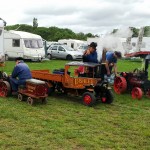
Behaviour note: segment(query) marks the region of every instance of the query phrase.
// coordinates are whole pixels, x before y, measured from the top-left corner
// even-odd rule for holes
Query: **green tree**
[[[139,31],[140,30],[134,27],[130,27],[131,31],[133,32],[132,37],[138,37]]]
[[[144,29],[144,36],[146,37],[150,37],[150,26],[145,26]]]

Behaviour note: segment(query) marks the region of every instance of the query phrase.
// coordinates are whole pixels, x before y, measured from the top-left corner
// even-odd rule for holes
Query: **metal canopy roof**
[[[74,66],[81,66],[94,67],[101,65],[102,64],[88,62],[84,62],[76,61],[72,61],[74,62],[70,62],[65,65]]]

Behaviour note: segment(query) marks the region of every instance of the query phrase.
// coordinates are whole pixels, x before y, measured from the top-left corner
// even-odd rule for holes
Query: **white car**
[[[47,51],[47,56],[49,59],[54,58],[58,58],[62,59],[71,60],[82,59],[83,53],[75,50],[74,49],[69,47],[65,45],[53,45],[52,47],[51,45]]]
[[[84,51],[88,49],[88,45],[80,45],[77,49],[77,51],[79,51],[83,53],[84,53]]]

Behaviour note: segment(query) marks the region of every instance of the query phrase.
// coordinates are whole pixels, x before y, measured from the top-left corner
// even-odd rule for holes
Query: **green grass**
[[[38,103],[34,106],[30,106],[25,102],[19,102],[16,97],[0,98],[0,149],[17,150],[45,150],[50,149],[73,150],[96,150],[100,149],[106,150],[115,149],[126,149],[130,150],[134,149],[141,150],[150,150],[150,100],[145,96],[143,96],[142,100],[132,100],[131,95],[128,93],[121,95],[116,95],[114,92],[115,100],[111,105],[106,105],[99,102],[98,104],[93,107],[82,106],[80,97],[72,97],[55,94],[48,97],[48,102],[45,106]],[[27,62],[31,69],[51,69],[49,70],[63,68],[66,61],[53,60],[40,63],[32,62]],[[123,60],[118,62],[118,71],[131,71],[135,68],[141,66],[141,62],[134,62]],[[10,75],[15,63],[12,61],[8,61],[3,69],[5,71]]]

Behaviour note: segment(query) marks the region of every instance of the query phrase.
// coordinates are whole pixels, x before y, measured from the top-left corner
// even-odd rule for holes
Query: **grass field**
[[[48,102],[46,105],[36,104],[35,106],[31,106],[24,102],[20,102],[15,98],[11,97],[5,98],[0,98],[0,149],[9,150],[51,150],[55,149],[66,150],[110,150],[114,149],[127,150],[150,150],[150,100],[145,96],[140,100],[132,100],[131,95],[128,93],[121,95],[116,95],[114,92],[114,102],[110,105],[99,103],[93,107],[86,107],[81,104],[81,99],[76,97],[72,97],[55,94],[48,97]],[[40,63],[32,62],[27,62],[31,70],[34,69],[50,69],[50,70],[62,68],[67,61],[59,60],[53,60]],[[118,61],[118,67],[119,71],[131,71],[135,68],[140,67],[141,62],[133,62],[125,60]],[[12,61],[8,61],[3,69],[5,71],[10,75],[15,63]]]

